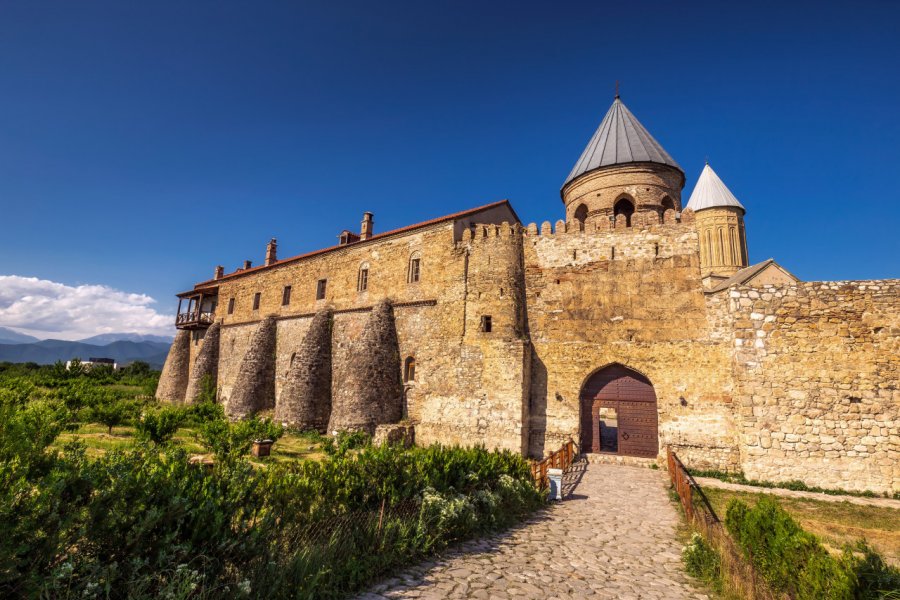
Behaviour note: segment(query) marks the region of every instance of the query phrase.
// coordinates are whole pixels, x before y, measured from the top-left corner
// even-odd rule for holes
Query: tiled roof
[[[272,268],[277,266],[310,258],[330,252],[350,247],[354,247],[412,231],[429,226],[470,216],[506,204],[518,223],[520,221],[508,199],[496,202],[466,210],[374,235],[366,240],[361,240],[350,244],[338,245],[283,259],[269,265],[262,265],[236,271],[219,278],[207,280],[196,284],[193,291],[199,291],[203,288],[213,288],[223,281]],[[186,295],[191,292],[182,292],[179,296]]]
[[[604,118],[564,183],[563,187],[582,174],[602,167],[639,162],[649,162],[663,164],[682,170],[677,163],[650,134],[617,96]]]
[[[792,277],[796,278],[780,265],[771,258],[756,264],[746,267],[738,271],[729,278],[722,281],[708,290],[708,294],[724,290],[734,285],[741,285],[749,281],[769,266],[773,264],[780,269]]]

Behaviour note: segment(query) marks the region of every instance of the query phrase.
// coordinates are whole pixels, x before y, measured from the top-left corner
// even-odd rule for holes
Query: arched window
[[[626,227],[631,227],[632,223],[630,222],[635,211],[634,204],[627,198],[622,198],[616,202],[614,206],[614,213],[617,223],[621,214],[624,218]]]
[[[660,215],[660,221],[663,223],[672,222],[674,221],[675,205],[673,200],[667,196],[661,200],[662,211]]]
[[[360,266],[358,274],[358,284],[357,286],[358,292],[363,292],[367,290],[368,282],[369,266],[367,262],[363,262]]]
[[[724,239],[723,231],[720,227],[718,230],[718,244],[719,260],[718,264],[723,265],[725,264]]]
[[[574,218],[578,223],[578,227],[582,230],[584,230],[584,225],[586,221],[588,214],[588,209],[586,205],[580,204],[576,209],[574,213]]]
[[[674,201],[670,198],[667,196],[665,197],[664,197],[661,203],[664,210],[672,209],[673,211],[675,208]]]
[[[421,260],[419,252],[415,252],[410,256],[408,270],[408,283],[415,283],[419,282],[421,273]]]
[[[731,227],[729,230],[729,239],[732,264],[739,265],[740,261],[737,249],[736,240],[736,233],[735,228]]]
[[[714,264],[714,260],[711,230],[706,230],[706,252],[707,264],[710,265]]]
[[[404,365],[404,382],[411,382],[415,381],[415,374],[416,362],[415,357],[410,356],[405,359]]]

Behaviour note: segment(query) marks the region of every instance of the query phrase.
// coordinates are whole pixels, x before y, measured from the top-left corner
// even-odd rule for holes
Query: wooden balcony
[[[215,316],[214,312],[209,312],[193,311],[191,312],[178,313],[176,317],[176,328],[190,330],[203,329],[207,328],[214,322]]]

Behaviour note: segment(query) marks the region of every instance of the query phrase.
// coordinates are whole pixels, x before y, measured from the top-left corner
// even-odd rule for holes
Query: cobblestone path
[[[638,467],[578,463],[565,482],[566,501],[552,506],[521,526],[500,535],[463,544],[453,553],[408,570],[397,577],[382,582],[358,598],[369,600],[388,598],[455,598],[478,599],[561,598],[656,599],[709,598],[684,572],[680,556],[681,544],[676,540],[675,531],[679,518],[666,493],[664,472]]]

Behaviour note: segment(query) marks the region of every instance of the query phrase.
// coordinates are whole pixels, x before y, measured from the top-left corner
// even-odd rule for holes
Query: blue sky
[[[562,218],[558,189],[612,101],[616,79],[624,102],[686,171],[685,203],[706,158],[746,208],[751,261],[773,257],[804,280],[900,277],[897,177],[900,139],[900,3],[891,0],[851,3],[380,2],[27,2],[0,3],[0,275],[17,277],[0,298],[0,324],[43,336],[76,337],[83,331],[143,330],[127,313],[71,329],[25,309],[3,313],[33,278],[58,284],[70,305],[89,297],[100,315],[132,296],[143,312],[174,313],[174,293],[210,276],[216,263],[231,271],[246,258],[262,261],[266,240],[277,236],[282,257],[333,244],[341,228],[357,228],[363,210],[373,210],[379,232],[507,197],[525,222]]]

